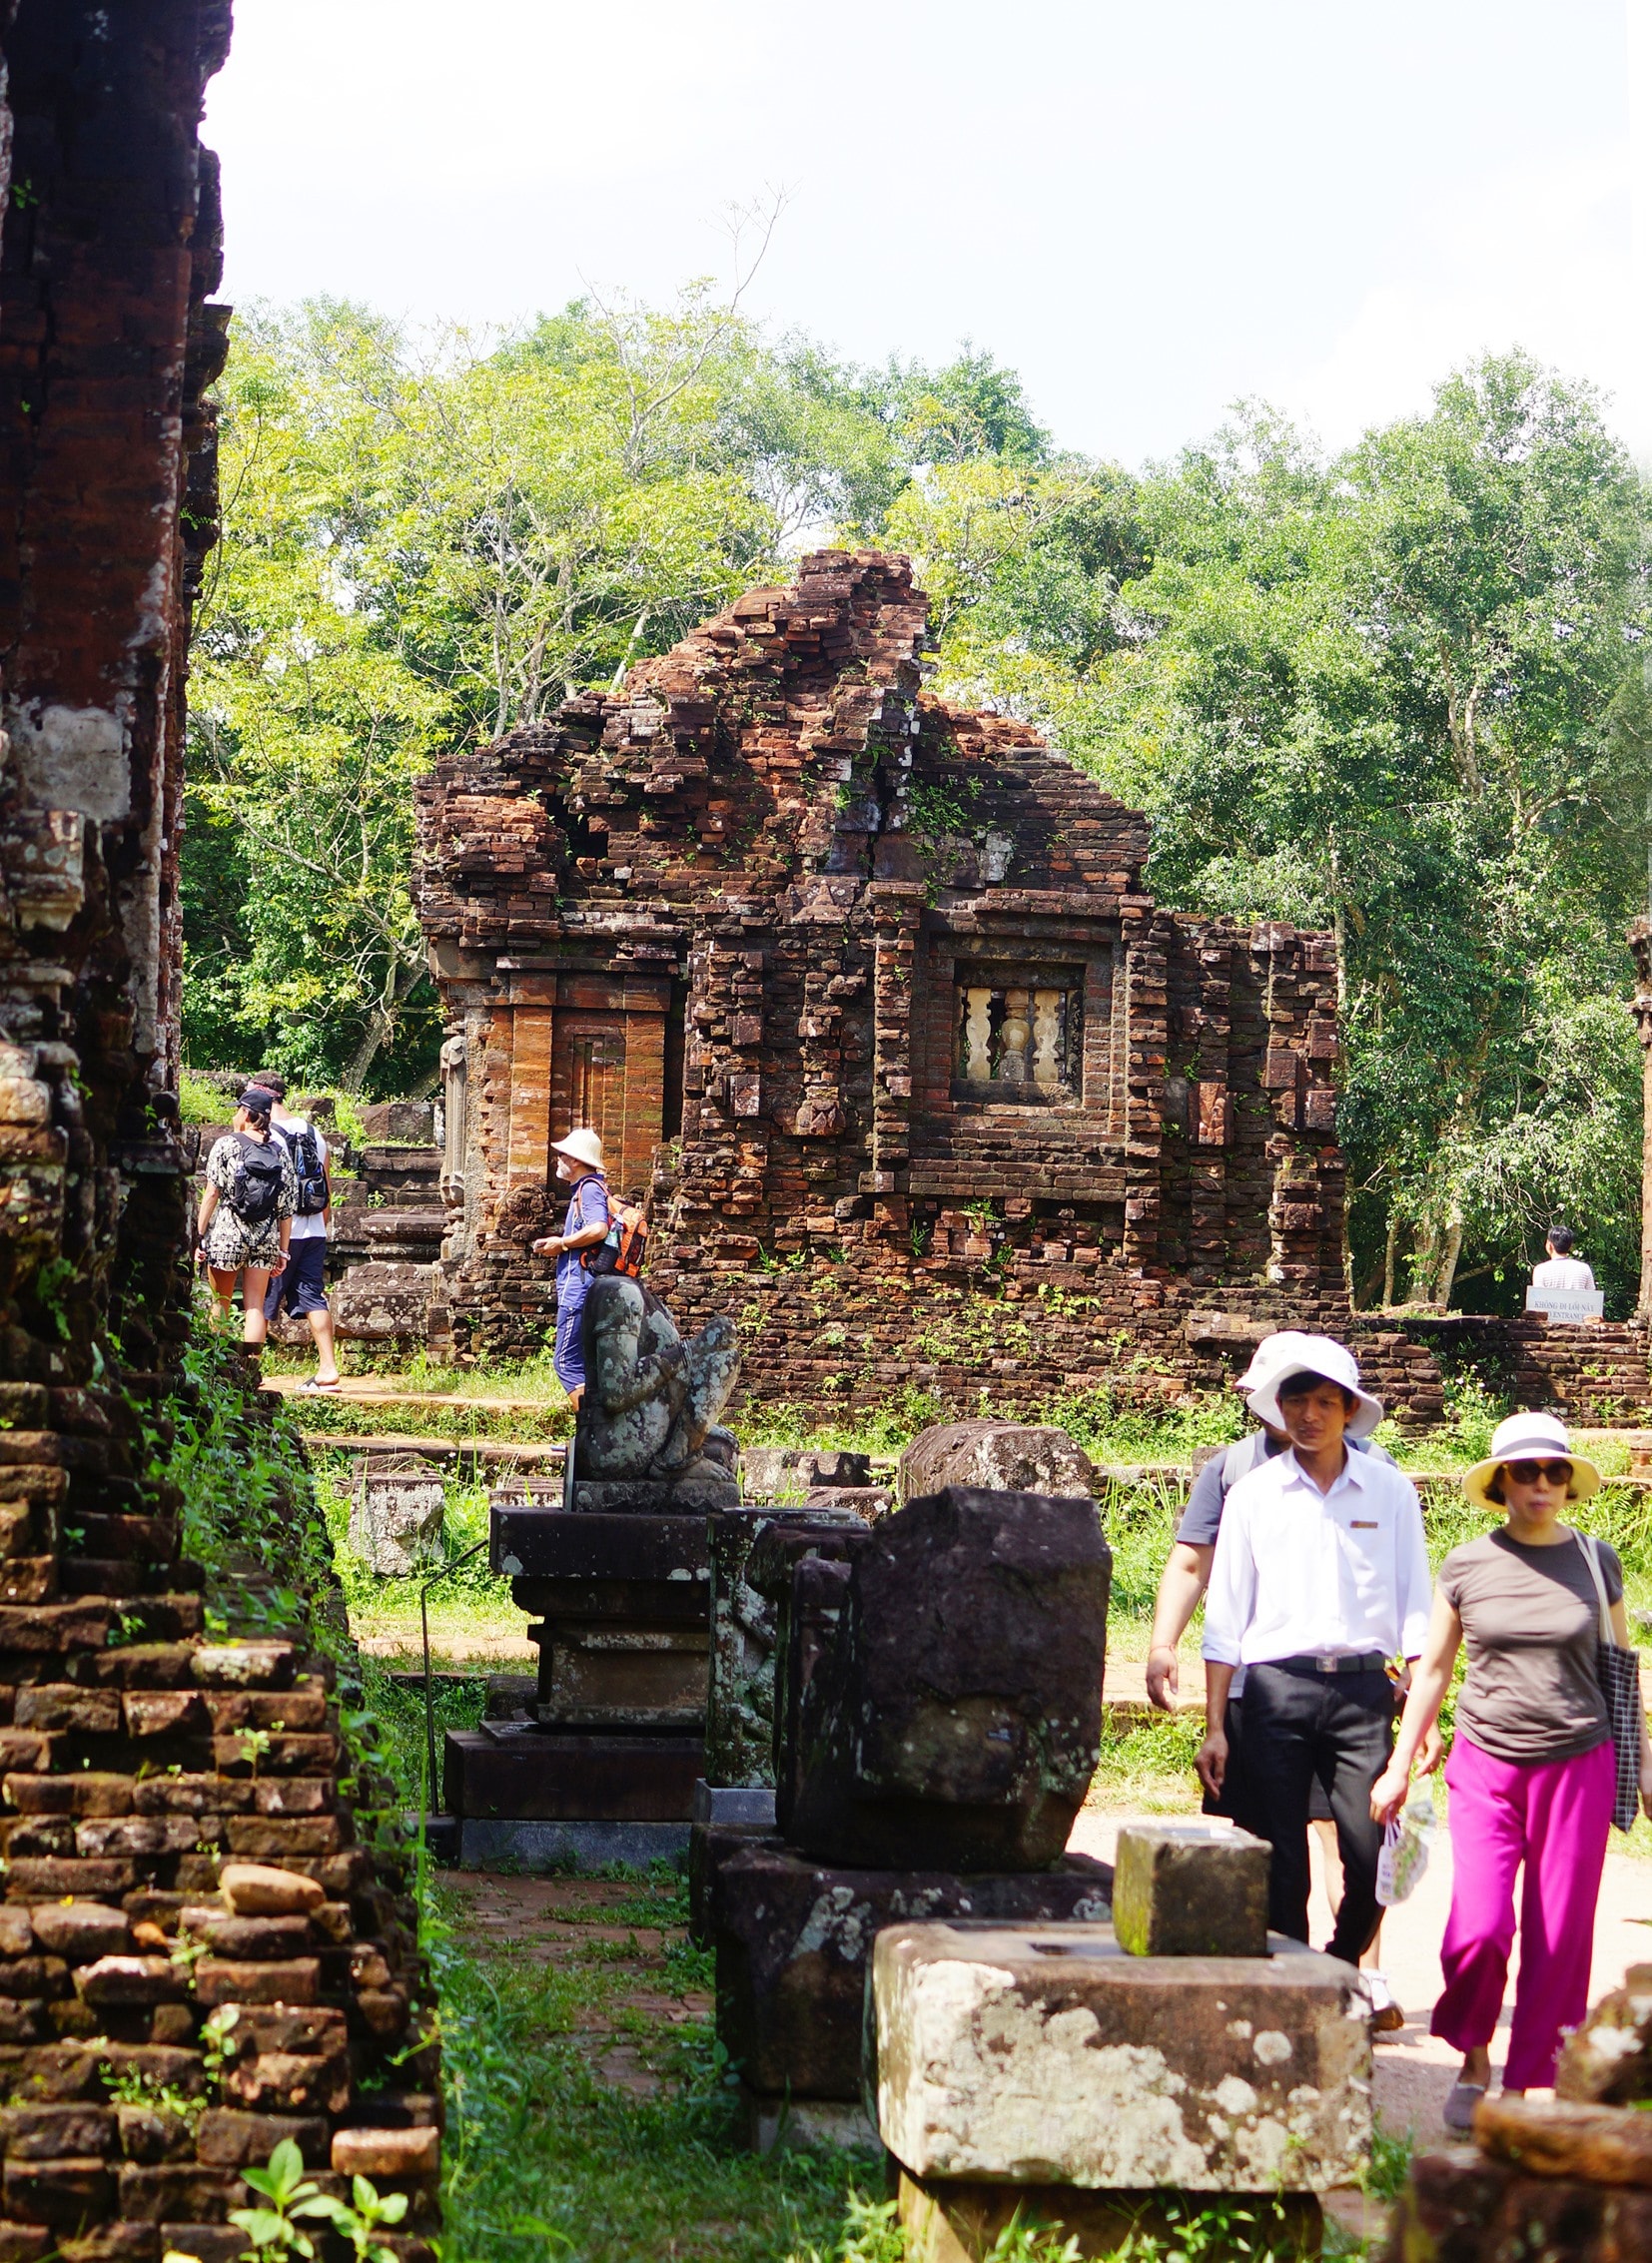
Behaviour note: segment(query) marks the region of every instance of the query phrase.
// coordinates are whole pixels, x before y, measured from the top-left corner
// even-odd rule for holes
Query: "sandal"
[[[340,1376],[326,1381],[313,1377],[307,1380],[303,1387],[305,1394],[314,1394],[328,1392],[337,1392],[342,1386],[344,1378]]]
[[[1487,2093],[1485,2085],[1466,2084],[1459,2081],[1453,2087],[1446,2098],[1442,2112],[1442,2119],[1446,2127],[1455,2131],[1468,2132],[1473,2128],[1474,2110]]]

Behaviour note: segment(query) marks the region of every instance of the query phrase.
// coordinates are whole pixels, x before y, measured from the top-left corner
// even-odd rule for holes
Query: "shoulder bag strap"
[[[1594,1541],[1578,1532],[1576,1537],[1590,1571],[1598,1598],[1600,1621],[1600,1641],[1609,1648],[1616,1647],[1616,1635],[1611,1623],[1609,1603]]]

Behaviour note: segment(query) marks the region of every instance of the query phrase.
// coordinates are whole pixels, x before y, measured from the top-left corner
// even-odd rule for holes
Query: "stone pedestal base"
[[[921,2180],[902,2170],[899,2177],[898,2210],[906,2241],[906,2263],[983,2263],[1019,2208],[1023,2223],[1054,2226],[1056,2245],[1073,2237],[1082,2256],[1112,2257],[1134,2232],[1162,2239],[1165,2252],[1178,2251],[1180,2227],[1207,2211],[1219,2211],[1229,2220],[1218,2253],[1235,2263],[1243,2258],[1319,2257],[1324,2233],[1320,2204],[1315,2195],[1264,2193],[1218,2195],[1159,2190],[1100,2192],[1064,2185],[1005,2185],[971,2181]]]
[[[564,1734],[514,1722],[496,1722],[473,1732],[448,1731],[444,1744],[444,1808],[465,1822],[486,1821],[671,1824],[680,1827],[680,1843],[686,1848],[695,1781],[703,1774],[703,1740],[693,1735]]]
[[[991,1917],[1024,1924],[1105,1918],[1110,1908],[1112,1870],[1082,1857],[1069,1857],[1051,1872],[965,1876],[940,1872],[877,1871],[816,1864],[774,1843],[719,1844],[708,1836],[711,1920],[716,1966],[718,2036],[756,2089],[783,2097],[856,2101],[861,2097],[867,1966],[879,1927],[917,1916]]]
[[[872,1958],[879,2128],[887,2146],[915,2177],[1033,2186],[1051,2182],[1129,2193],[1160,2186],[1221,2196],[1276,2188],[1320,2192],[1359,2180],[1371,2138],[1371,2048],[1364,1999],[1354,1968],[1272,1933],[1264,1957],[1128,1955],[1108,1924],[1023,1926],[946,1923],[893,1924],[879,1933]]]
[[[742,2101],[747,2115],[747,2137],[752,2150],[764,2156],[775,2150],[812,2150],[828,2148],[873,2154],[883,2158],[884,2148],[862,2106],[855,2102],[764,2095],[742,2087]]]
[[[583,1821],[544,1822],[519,1819],[463,1820],[458,1825],[457,1863],[459,1868],[486,1870],[513,1867],[531,1872],[557,1870],[591,1874],[617,1862],[642,1870],[656,1860],[677,1860],[687,1848],[688,1827],[679,1823]]]
[[[733,1476],[672,1482],[642,1479],[588,1480],[575,1477],[571,1509],[576,1513],[705,1515],[709,1511],[739,1505],[739,1485]]]

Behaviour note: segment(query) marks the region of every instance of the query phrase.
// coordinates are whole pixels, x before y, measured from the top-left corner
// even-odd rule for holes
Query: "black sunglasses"
[[[1572,1476],[1572,1466],[1569,1461],[1561,1460],[1550,1461],[1518,1460],[1504,1465],[1509,1477],[1518,1484],[1531,1485],[1541,1477],[1556,1486],[1569,1486]]]

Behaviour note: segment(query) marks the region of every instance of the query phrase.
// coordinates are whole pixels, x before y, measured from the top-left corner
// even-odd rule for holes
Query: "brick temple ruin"
[[[512,1353],[540,1340],[553,1298],[549,1268],[523,1246],[548,1212],[549,1139],[575,1121],[601,1131],[616,1190],[649,1196],[656,1225],[654,1283],[687,1320],[739,1308],[753,1388],[804,1402],[919,1373],[956,1398],[998,1375],[1023,1392],[1142,1361],[1178,1383],[1221,1376],[1216,1350],[1276,1313],[1343,1321],[1343,1163],[1335,1138],[1336,1010],[1331,938],[1170,912],[1144,888],[1149,827],[1022,724],[951,708],[924,692],[928,606],[904,557],[826,550],[801,560],[793,587],[752,591],[607,698],[585,695],[495,743],[442,761],[420,791],[420,906],[450,1031],[443,1051],[448,1223],[443,1302],[462,1346]]]
[[[1377,1390],[1410,1419],[1441,1413],[1441,1364],[1486,1363],[1523,1394],[1617,1420],[1648,1397],[1645,1327],[1547,1331],[1541,1321],[1363,1319],[1350,1313],[1344,1270],[1344,1167],[1334,1129],[1338,1041],[1332,937],[1167,910],[1144,887],[1150,828],[1022,724],[950,707],[925,692],[928,610],[904,557],[830,549],[802,559],[791,587],[753,590],[609,696],[581,694],[546,720],[443,760],[419,790],[419,902],[443,1007],[445,1253],[427,1292],[430,1334],[464,1354],[523,1353],[543,1340],[553,1309],[552,1268],[525,1245],[556,1209],[548,1142],[574,1122],[601,1131],[616,1190],[649,1198],[655,1227],[651,1278],[687,1323],[727,1308],[740,1316],[749,1390],[812,1408],[913,1381],[954,1407],[1023,1402],[1102,1383],[1136,1399],[1218,1385],[1267,1327],[1312,1324],[1352,1335]]]
[[[227,0],[0,0],[0,2257],[159,2263],[164,2252],[229,2263],[247,2244],[227,2216],[252,2198],[242,2173],[290,2136],[329,2189],[348,2197],[350,2168],[378,2169],[413,2205],[390,2246],[409,2263],[429,2263],[437,2143],[433,2053],[416,2048],[420,1980],[400,1858],[359,1845],[329,1661],[302,1625],[254,1642],[209,1635],[202,1569],[184,1558],[163,1410],[189,1329],[191,1239],[177,1102],[181,953],[178,872],[190,610],[218,524],[212,384],[226,355],[218,165],[198,141],[204,89],[229,44]],[[232,1857],[277,1871],[261,1905],[217,1888]],[[213,2011],[229,2037],[216,2074],[204,2050]]]

